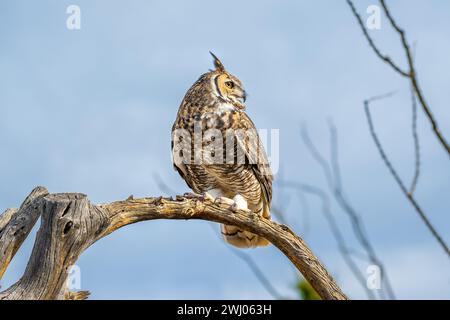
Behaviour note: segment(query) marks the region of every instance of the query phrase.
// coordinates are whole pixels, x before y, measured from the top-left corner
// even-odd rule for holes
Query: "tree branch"
[[[48,194],[48,190],[42,187],[36,187],[24,201],[19,210],[15,209],[8,209],[0,218],[0,279],[1,279],[10,263],[20,247],[25,240],[35,224],[40,214],[38,210],[34,207],[34,201]]]
[[[330,120],[329,124],[331,155],[331,164],[329,164],[319,151],[311,140],[305,127],[303,127],[301,132],[302,138],[308,150],[316,161],[321,167],[323,172],[329,189],[339,206],[348,217],[352,227],[353,232],[368,258],[371,263],[376,265],[380,268],[387,293],[390,299],[395,299],[395,295],[385,267],[382,261],[376,253],[374,247],[370,241],[363,221],[360,215],[347,198],[345,194],[342,182],[341,173],[338,156],[338,143],[337,130]],[[384,299],[384,290],[380,290],[379,292],[382,299]]]
[[[414,174],[409,190],[409,194],[413,195],[416,189],[418,182],[420,174],[420,147],[419,138],[417,130],[417,102],[415,92],[411,85],[411,94],[412,116],[412,133],[414,144],[415,163],[414,166],[415,167]]]
[[[405,53],[409,69],[408,72],[402,70],[387,56],[383,55],[376,45],[365,27],[361,17],[358,13],[352,1],[350,0],[346,0],[362,31],[370,46],[377,56],[393,68],[400,75],[409,79],[422,108],[431,124],[433,132],[442,146],[450,157],[450,145],[446,140],[441,132],[437,122],[426,100],[418,81],[414,63],[413,54],[404,31],[396,22],[387,6],[384,0],[379,0],[384,12],[393,28],[398,34]]]
[[[233,247],[224,242],[221,233],[218,238],[230,251],[233,254],[244,262],[260,283],[263,287],[273,298],[278,300],[285,299],[275,288],[271,283],[269,279],[265,276],[264,272],[260,269],[249,254],[242,250]],[[168,186],[162,178],[157,173],[153,173],[153,178],[157,185],[160,190],[168,195],[175,194],[177,193],[169,186]],[[211,228],[214,233],[217,234],[215,229]],[[285,221],[280,220],[281,223],[285,224]],[[274,209],[272,206],[271,210],[272,214]],[[209,226],[214,227],[210,223]]]
[[[369,127],[370,133],[373,139],[379,153],[383,161],[403,193],[407,198],[414,208],[419,215],[422,220],[433,236],[446,253],[449,258],[450,256],[450,250],[445,241],[438,232],[436,228],[432,224],[430,220],[425,212],[420,206],[414,197],[412,193],[408,192],[408,190],[399,175],[390,161],[376,133],[369,107],[370,103],[376,100],[383,99],[389,95],[384,95],[382,96],[378,96],[364,101],[364,108]]]
[[[124,226],[142,221],[161,219],[173,219],[177,220],[200,219],[237,226],[266,238],[286,255],[323,299],[347,299],[332,277],[300,237],[294,234],[288,227],[245,211],[232,212],[226,204],[214,203],[199,196],[187,195],[175,199],[158,197],[156,198],[130,199],[97,206],[90,203],[86,195],[75,193],[51,194],[36,198],[29,205],[42,220],[32,253],[23,277],[15,284],[0,294],[0,299],[58,299],[64,290],[68,270],[85,250],[95,242]]]
[[[279,181],[279,185],[285,188],[289,188],[314,195],[322,201],[322,212],[336,241],[340,253],[344,261],[370,300],[374,300],[375,298],[373,291],[368,288],[366,284],[366,280],[364,274],[359,270],[358,266],[352,257],[351,252],[347,245],[344,237],[331,211],[330,199],[324,191],[317,187],[306,184],[290,181]]]
[[[401,75],[405,77],[409,77],[409,73],[403,70],[388,56],[383,54],[379,48],[378,48],[373,40],[370,36],[367,30],[364,25],[363,19],[362,18],[357,11],[352,1],[350,0],[346,0],[361,29],[363,32],[364,36],[372,49],[379,58],[389,65],[397,72]]]
[[[251,255],[244,251],[233,247],[229,245],[223,241],[222,237],[220,237],[220,240],[233,254],[244,262],[255,276],[264,288],[273,298],[278,300],[287,299],[287,298],[282,296],[265,275],[259,266],[254,260]]]

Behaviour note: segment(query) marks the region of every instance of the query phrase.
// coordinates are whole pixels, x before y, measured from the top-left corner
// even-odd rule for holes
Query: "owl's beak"
[[[244,110],[245,108],[245,103],[247,96],[247,92],[246,94],[245,90],[241,89],[240,91],[239,89],[238,95],[233,95],[233,97],[234,105],[241,110]]]

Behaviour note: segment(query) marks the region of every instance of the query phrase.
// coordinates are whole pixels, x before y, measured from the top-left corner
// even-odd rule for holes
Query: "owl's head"
[[[211,85],[213,88],[213,92],[220,98],[227,102],[232,104],[239,109],[245,109],[246,93],[240,80],[225,70],[225,68],[221,61],[211,52],[210,53],[214,60],[215,70],[212,70],[210,74],[211,78]]]

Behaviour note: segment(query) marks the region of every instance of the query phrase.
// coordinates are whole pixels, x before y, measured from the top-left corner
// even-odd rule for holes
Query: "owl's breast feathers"
[[[238,110],[228,103],[217,101],[207,101],[211,103],[207,105],[195,100],[183,102],[172,130],[183,129],[190,133],[191,140],[182,147],[191,150],[191,163],[178,164],[174,163],[175,168],[191,188],[197,192],[202,192],[215,187],[215,177],[220,179],[220,175],[237,175],[245,168],[251,171],[255,179],[251,179],[260,185],[265,204],[269,207],[272,199],[272,185],[273,177],[265,151],[255,126],[249,117],[244,111]],[[203,162],[199,164],[195,163],[195,148],[201,146],[205,151],[211,143],[210,139],[204,135],[211,128],[220,131],[222,137],[223,151],[222,163],[207,164]],[[231,151],[235,163],[230,165],[226,154],[230,151],[225,138],[232,132],[235,139]],[[201,129],[203,141],[196,145],[194,141],[196,126]],[[239,157],[242,153],[244,157],[244,162],[239,162]],[[208,154],[202,152],[203,157],[207,158]],[[172,150],[175,144],[172,140]],[[208,165],[213,170],[207,170]],[[252,181],[245,181],[246,184]]]
[[[266,153],[262,144],[255,126],[245,111],[240,110],[229,103],[214,95],[204,83],[209,79],[203,76],[188,90],[181,105],[172,128],[172,151],[176,143],[180,148],[180,142],[174,133],[177,130],[183,130],[190,135],[190,139],[184,139],[181,143],[182,149],[191,151],[191,161],[182,163],[174,161],[174,167],[194,192],[204,192],[210,189],[224,186],[219,186],[220,182],[228,182],[232,177],[233,188],[239,187],[242,191],[259,188],[265,206],[269,209],[272,198],[272,183],[273,179]],[[212,130],[220,133],[222,138],[223,152],[222,162],[212,164],[202,161],[209,156],[209,151],[205,152],[212,142],[207,133]],[[226,136],[233,132],[234,141],[230,151]],[[202,149],[200,163],[195,157],[197,147]],[[228,161],[227,154],[231,151],[234,161],[231,165]],[[195,140],[200,129],[201,133],[201,143]],[[241,181],[242,186],[234,185],[235,181]],[[244,161],[239,161],[241,156],[244,155]]]

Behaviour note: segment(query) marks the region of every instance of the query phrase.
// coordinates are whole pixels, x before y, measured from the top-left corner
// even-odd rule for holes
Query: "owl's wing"
[[[244,135],[240,134],[235,134],[237,145],[241,150],[243,152],[247,162],[252,169],[256,178],[259,182],[263,191],[263,195],[266,203],[270,208],[272,197],[272,186],[273,176],[267,156],[254,123],[245,112],[238,112],[239,116],[232,125],[233,129],[243,129],[248,133]]]
[[[188,179],[186,179],[187,172],[186,165],[183,163],[179,163],[177,164],[174,160],[172,154],[172,159],[173,167],[186,182],[191,189],[193,188]],[[171,149],[173,153],[173,151],[174,143],[172,139],[171,145],[172,145]]]
[[[171,142],[171,150],[173,167],[187,184],[189,188],[194,189],[186,167],[185,163],[179,161],[175,161],[174,154],[174,145],[175,147],[174,136],[175,130],[180,127],[184,127],[177,122],[183,122],[183,118],[178,115],[176,120],[172,127]],[[181,149],[186,148],[190,148],[190,144],[186,146],[186,142],[185,140],[182,144]]]

